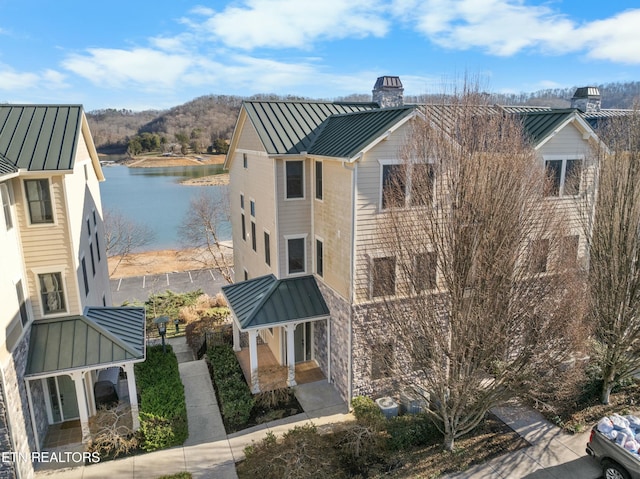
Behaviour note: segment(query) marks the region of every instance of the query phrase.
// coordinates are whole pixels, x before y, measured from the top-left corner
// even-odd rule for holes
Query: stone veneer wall
[[[330,334],[331,342],[331,375],[330,379],[346,403],[350,402],[348,389],[349,381],[349,335],[350,303],[321,281],[316,281],[330,311],[331,330]],[[324,351],[325,357],[323,363],[319,359],[318,353],[316,359],[326,375],[328,370],[326,357],[327,351],[327,339],[326,322],[316,322],[315,339],[316,352]]]
[[[29,407],[28,398],[24,376],[26,365],[30,332],[23,337],[21,341],[15,348],[12,354],[12,360],[3,366],[4,388],[8,418],[12,440],[11,451],[28,454],[36,449],[36,444]],[[37,432],[41,445],[46,435],[48,423],[44,398],[44,393],[40,380],[31,382],[32,386],[31,390],[35,416],[38,430]],[[32,464],[26,461],[18,461],[16,465],[21,478],[31,478],[34,474]]]
[[[375,398],[385,396],[399,397],[399,393],[408,385],[415,383],[420,377],[422,373],[414,370],[411,360],[403,346],[403,342],[395,340],[393,330],[388,323],[388,316],[384,305],[379,303],[368,303],[370,304],[354,305],[352,322],[353,334],[353,356],[352,360],[353,388],[353,397],[361,395]],[[394,345],[394,360],[396,367],[391,378],[372,379],[372,349],[378,343],[391,341]]]
[[[11,439],[7,417],[6,402],[3,385],[0,380],[0,451],[13,451],[13,446]],[[7,478],[16,478],[16,473],[14,463],[10,462],[4,462],[0,461],[0,478],[4,479]]]

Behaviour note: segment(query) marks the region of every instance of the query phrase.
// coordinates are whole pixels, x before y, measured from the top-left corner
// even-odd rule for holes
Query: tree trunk
[[[453,451],[454,447],[454,434],[451,432],[447,432],[449,433],[445,433],[444,440],[444,449],[448,451]]]
[[[605,380],[602,387],[601,394],[601,403],[605,405],[609,404],[611,391],[613,387],[613,382]]]

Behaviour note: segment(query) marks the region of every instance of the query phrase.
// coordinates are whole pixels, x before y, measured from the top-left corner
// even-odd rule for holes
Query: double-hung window
[[[49,273],[39,274],[38,276],[42,306],[44,314],[52,314],[66,312],[66,307],[64,290],[61,271]]]
[[[37,179],[33,180],[25,180],[24,184],[25,188],[29,214],[31,224],[54,223],[53,211],[49,180],[47,179]]]
[[[396,257],[377,257],[372,259],[371,266],[371,279],[370,292],[371,298],[386,296],[391,296],[395,295],[396,289]]]
[[[315,198],[319,200],[323,200],[323,165],[322,161],[315,161]]]
[[[549,180],[547,196],[554,196],[558,197],[565,196],[574,196],[580,194],[583,165],[583,158],[558,158],[551,156],[545,158],[545,168]]]
[[[288,274],[297,274],[306,272],[305,245],[306,237],[293,237],[291,238],[287,238],[287,254]]]
[[[383,210],[396,207],[404,207],[406,200],[406,174],[404,165],[400,164],[383,164],[382,169],[381,206]]]
[[[297,199],[304,198],[304,165],[303,161],[285,161],[286,179],[286,199]]]
[[[316,274],[321,277],[323,277],[324,264],[323,243],[322,239],[316,238]]]

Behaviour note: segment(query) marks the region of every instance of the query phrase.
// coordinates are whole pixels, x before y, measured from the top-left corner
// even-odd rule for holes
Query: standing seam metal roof
[[[264,327],[281,324],[319,319],[329,316],[329,310],[313,276],[308,276],[289,278],[279,280],[273,275],[268,275],[221,287],[222,291],[242,330]]]
[[[323,156],[348,158],[352,157],[377,138],[399,121],[416,110],[415,106],[402,107],[376,110],[329,116],[319,128],[318,132],[308,152],[311,154]]]
[[[34,321],[32,325],[26,371],[25,376],[39,376],[49,373],[58,373],[68,370],[92,368],[93,369],[122,361],[130,361],[144,358],[145,318],[144,308],[89,308],[84,316],[74,316]]]
[[[246,101],[243,105],[268,154],[299,154],[308,150],[317,132],[317,129],[324,120],[331,115],[348,113],[373,109],[377,109],[377,103],[353,103],[270,101]]]
[[[78,138],[81,133],[82,109],[81,105],[0,105],[0,153],[12,164],[17,168],[32,171],[71,170],[73,167]]]

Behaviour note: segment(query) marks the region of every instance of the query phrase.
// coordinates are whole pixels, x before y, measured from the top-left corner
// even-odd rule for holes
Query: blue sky
[[[541,89],[640,80],[640,6],[637,1],[549,0],[253,0],[219,1],[202,0],[110,1],[43,0],[0,0],[0,103],[82,103],[88,111],[101,108],[164,109],[206,94],[228,94],[246,96],[256,93],[290,94],[331,99],[353,93],[370,93],[378,75],[400,75],[407,94],[438,93],[466,74],[479,79],[485,89],[496,92],[528,92]]]

